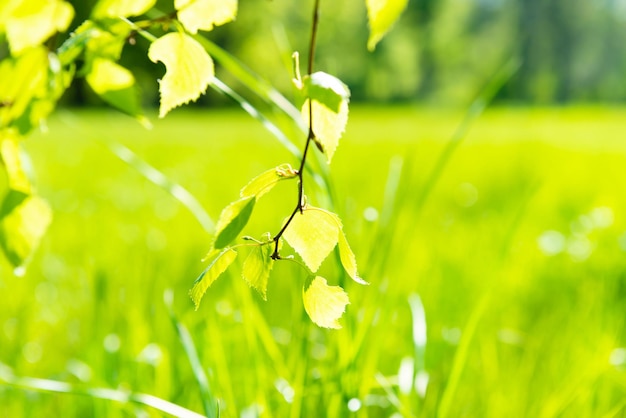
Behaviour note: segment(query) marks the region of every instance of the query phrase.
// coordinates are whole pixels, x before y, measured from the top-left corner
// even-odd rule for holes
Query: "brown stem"
[[[276,260],[281,258],[279,252],[279,241],[286,229],[294,218],[298,211],[302,214],[304,207],[304,191],[303,174],[310,143],[316,138],[313,129],[313,122],[312,101],[309,97],[308,105],[309,121],[309,126],[308,133],[302,157],[298,171],[298,199],[297,204],[293,211],[279,232],[274,236],[273,240],[275,244],[274,251],[271,257]],[[319,21],[319,6],[320,0],[315,0],[314,3],[313,13],[311,34],[309,46],[307,73],[310,77],[313,71],[313,68]]]

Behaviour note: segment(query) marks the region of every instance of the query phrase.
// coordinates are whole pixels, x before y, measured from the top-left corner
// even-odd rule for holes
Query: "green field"
[[[0,262],[0,417],[166,417],[137,397],[124,401],[125,394],[149,394],[203,414],[203,404],[219,399],[221,417],[602,417],[626,417],[626,109],[606,108],[518,109],[497,107],[481,116],[454,149],[449,145],[463,113],[419,108],[355,108],[330,170],[332,199],[308,177],[309,202],[338,212],[369,287],[351,283],[331,262],[321,268],[331,284],[343,284],[351,300],[339,331],[320,329],[310,322],[302,306],[303,271],[291,263],[277,263],[272,273],[266,303],[238,277],[239,264],[210,288],[197,312],[186,293],[205,265],[201,261],[212,240],[189,210],[109,150],[110,142],[121,143],[193,194],[214,220],[251,177],[284,162],[298,163],[260,124],[236,110],[174,112],[148,132],[132,120],[115,114],[61,111],[49,124],[48,133],[30,137],[25,145],[37,174],[38,189],[54,209],[54,221],[25,273],[15,276],[4,258]],[[296,201],[294,183],[279,185],[259,206],[244,233],[255,236],[278,229]],[[192,362],[192,345],[198,353],[199,364]],[[171,314],[164,299],[173,296]],[[196,379],[204,371],[208,383]]]

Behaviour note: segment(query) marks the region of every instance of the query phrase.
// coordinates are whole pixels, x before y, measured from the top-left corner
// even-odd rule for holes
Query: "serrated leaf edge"
[[[320,276],[313,276],[306,282],[302,289],[302,295],[304,308],[312,322],[319,326],[319,327],[333,329],[341,329],[342,327],[338,320],[342,317],[346,310],[346,306],[350,304],[349,297],[345,290],[341,286],[337,286],[329,285],[327,281],[324,277]],[[343,307],[339,313],[339,315],[331,320],[330,323],[321,323],[317,321],[317,319],[312,316],[310,311],[307,308],[307,304],[305,303],[306,295],[308,290],[313,284],[318,279],[322,281],[322,286],[326,287],[330,289],[340,289],[343,296],[345,296],[346,301],[343,303]]]
[[[307,210],[317,210],[322,212],[326,214],[334,220],[338,227],[339,232],[336,247],[338,247],[340,252],[340,258],[342,265],[347,274],[356,282],[363,285],[369,285],[369,283],[359,276],[357,267],[356,258],[349,245],[347,238],[343,229],[343,225],[341,220],[338,215],[325,209],[312,206],[310,206],[304,209]],[[354,260],[355,270],[354,275],[350,272],[346,266],[347,261],[344,261],[344,257],[350,257]],[[347,253],[341,251],[341,245],[338,244],[343,240],[346,248],[349,252]]]
[[[241,275],[243,279],[248,285],[250,287],[256,290],[266,302],[267,300],[267,288],[264,293],[258,288],[246,277],[244,273],[245,269],[245,266],[248,261],[248,259],[252,256],[253,252],[258,250],[261,251],[261,257],[263,257],[263,246],[268,245],[272,245],[269,243],[265,243],[261,244],[255,245],[246,258],[244,262]],[[269,263],[269,267],[267,272],[269,277],[274,265],[274,261],[270,256],[268,263]]]
[[[195,306],[195,310],[198,310],[201,301],[208,288],[229,268],[236,258],[238,253],[234,249],[227,247],[219,253],[217,257],[208,265],[194,282],[193,286],[188,293]],[[204,290],[200,290],[201,294],[196,295],[197,290],[196,289],[202,285],[207,273],[212,269],[221,258],[229,252],[233,253],[232,259],[228,260],[219,272],[215,276],[209,284],[207,284]]]

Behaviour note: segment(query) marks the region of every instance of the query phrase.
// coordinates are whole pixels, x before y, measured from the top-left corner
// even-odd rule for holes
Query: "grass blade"
[[[26,390],[87,396],[92,398],[106,400],[124,404],[129,403],[133,403],[149,407],[172,416],[182,418],[204,418],[204,416],[195,412],[173,403],[149,394],[137,393],[107,388],[86,388],[60,381],[29,377],[19,377],[14,375],[9,367],[0,363],[0,384],[4,384]]]
[[[393,386],[391,382],[381,373],[376,373],[375,378],[380,387],[385,391],[387,400],[401,413],[403,417],[411,418],[416,417],[401,401],[393,390],[392,388]]]
[[[414,347],[415,363],[415,370],[418,371],[424,370],[425,366],[425,353],[427,341],[427,326],[425,310],[421,299],[418,294],[414,293],[409,296],[408,300],[411,312],[412,320],[412,334]]]
[[[205,412],[207,418],[215,418],[219,417],[219,403],[213,396],[210,387],[208,378],[200,361],[196,347],[188,330],[176,317],[172,307],[173,295],[171,290],[167,290],[164,295],[164,299],[172,322],[175,328],[178,337],[189,361],[195,378],[199,388],[201,399]]]
[[[271,121],[255,107],[241,95],[236,92],[227,85],[217,78],[214,79],[210,86],[218,92],[223,94],[232,99],[239,104],[241,108],[251,116],[259,121],[279,142],[282,145],[297,159],[301,159],[301,152],[289,139],[278,126]]]
[[[301,151],[289,139],[283,131],[241,95],[236,92],[227,85],[217,78],[214,79],[210,86],[217,91],[229,97],[239,104],[241,108],[254,118],[260,122],[279,142],[283,146],[299,161],[302,155]],[[328,178],[328,166],[320,162],[319,167],[320,169],[318,173],[312,168],[310,164],[305,165],[305,169],[312,177],[321,189],[326,191],[328,199],[332,202],[332,190]]]
[[[443,392],[437,413],[437,418],[445,418],[449,416],[456,390],[459,385],[461,378],[469,353],[469,349],[474,338],[478,323],[479,323],[491,297],[492,292],[488,292],[479,302],[473,311],[463,332],[461,341],[454,357],[452,367],[447,384]]]
[[[215,223],[196,198],[182,186],[176,183],[171,180],[161,172],[136,155],[133,151],[119,143],[108,141],[107,145],[113,154],[133,168],[147,179],[167,192],[189,210],[205,231],[211,235],[215,234]]]
[[[484,111],[498,92],[517,71],[522,63],[515,57],[507,61],[503,66],[499,68],[467,110],[463,119],[455,131],[437,160],[422,190],[417,199],[415,217],[417,218],[430,194],[438,182],[451,158],[466,136],[472,124]]]
[[[279,109],[283,112],[298,125],[300,129],[304,132],[308,129],[302,120],[299,110],[275,88],[260,77],[231,54],[203,36],[197,35],[193,38],[198,41],[213,58],[220,63],[222,67],[228,71],[265,102]]]

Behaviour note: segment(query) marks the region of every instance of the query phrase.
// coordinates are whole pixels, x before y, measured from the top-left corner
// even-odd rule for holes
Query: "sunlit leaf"
[[[125,0],[100,0],[94,8],[92,14],[95,18],[114,17],[121,17],[138,16],[144,13],[154,6],[157,0],[135,0],[131,1]]]
[[[3,34],[5,30],[5,24],[14,8],[18,5],[21,0],[0,0],[0,34]]]
[[[200,302],[206,291],[211,285],[233,262],[237,256],[237,252],[230,248],[227,248],[220,253],[202,273],[196,280],[189,294],[194,303],[196,311],[198,309]]]
[[[205,92],[209,84],[214,79],[214,65],[211,58],[197,41],[185,34],[176,32],[167,34],[153,42],[150,47],[148,53],[149,58],[154,62],[161,61],[166,65],[166,74],[159,83],[161,99],[159,116],[163,117],[172,109],[190,101],[194,101]]]
[[[46,231],[52,219],[52,213],[50,208],[46,202],[39,196],[25,196],[18,205],[8,204],[10,206],[14,206],[10,212],[3,216],[0,220],[0,245],[4,251],[7,258],[14,267],[18,267],[24,265],[35,250]],[[4,201],[2,207],[6,206],[8,202]],[[11,192],[6,198],[11,198]]]
[[[220,249],[225,247],[235,239],[243,229],[247,223],[252,213],[256,200],[255,196],[247,196],[236,201],[227,206],[221,213],[216,225],[216,236],[213,248]]]
[[[210,31],[215,26],[219,26],[235,19],[237,12],[237,0],[175,0],[175,7],[178,11],[177,15],[179,20],[188,32],[195,34],[199,30]]]
[[[220,249],[211,248],[207,254],[203,257],[201,261],[204,262],[208,260],[212,259],[218,255],[221,251]]]
[[[139,94],[136,88],[134,76],[130,71],[116,63],[107,59],[97,58],[92,62],[90,73],[85,77],[90,86],[103,100],[122,111],[133,116],[141,116],[141,108],[139,100]]]
[[[0,132],[0,162],[4,169],[7,175],[9,188],[29,195],[31,191],[31,185],[22,163],[17,136],[10,134],[8,131],[4,132]]]
[[[339,113],[341,102],[350,98],[350,92],[347,86],[339,79],[325,72],[315,72],[309,76],[305,76],[302,81],[302,93],[305,98],[311,98],[327,107],[336,113]]]
[[[312,272],[316,272],[323,261],[330,253],[337,244],[340,227],[332,216],[327,212],[318,208],[308,207],[302,213],[298,212],[293,219],[285,231],[283,236],[289,244],[299,254],[306,265]]]
[[[46,96],[46,92],[48,72],[48,56],[44,47],[35,47],[16,58],[10,57],[0,61],[0,102],[6,104],[0,108],[0,129],[6,127],[19,118],[29,116],[28,108],[32,101]]]
[[[344,232],[342,222],[338,215],[322,209],[317,209],[325,213],[335,221],[339,228],[338,239],[338,246],[340,258],[342,265],[350,277],[355,281],[360,284],[366,285],[369,284],[358,275],[356,259],[355,255],[350,247]]]
[[[14,7],[10,8],[10,11],[5,10],[6,15],[4,24],[8,42],[10,46],[12,54],[18,54],[27,49],[41,44],[55,33],[65,31],[71,22],[74,15],[74,10],[70,4],[61,0],[23,0],[18,2],[13,2]]]
[[[131,31],[131,27],[118,19],[108,19],[97,23],[90,21],[85,21],[75,32],[74,36],[79,36],[84,33],[88,36],[85,44],[86,50],[85,55],[86,65],[90,66],[93,60],[97,58],[105,58],[112,61],[117,61],[121,58],[122,51],[127,42],[127,39]]]
[[[301,110],[304,121],[308,126],[310,113],[312,114],[312,126],[316,143],[324,153],[330,163],[346,126],[348,117],[348,104],[350,96],[350,92],[347,86],[337,78],[324,72],[317,72],[305,77],[300,85],[305,101]],[[312,101],[312,108],[309,110],[309,101]]]
[[[39,126],[52,111],[56,104],[71,82],[74,73],[72,68],[63,68],[56,54],[49,52],[43,47],[33,47],[16,57],[9,57],[0,61],[0,102],[4,104],[0,108],[0,129],[10,126],[16,129],[21,135],[25,135],[34,127]]]
[[[100,58],[93,61],[91,72],[86,77],[87,81],[95,92],[101,95],[111,91],[126,89],[133,86],[135,82],[134,76],[130,71],[110,60]]]
[[[342,265],[350,277],[355,281],[360,284],[366,285],[368,283],[360,277],[359,278],[356,261],[356,258],[349,245],[344,232],[340,231],[339,235],[338,244],[340,258]]]
[[[281,180],[297,177],[297,171],[292,168],[289,164],[282,164],[263,173],[252,179],[247,185],[243,187],[240,193],[240,197],[256,196],[258,199],[269,191]]]
[[[345,311],[345,307],[350,303],[347,293],[339,286],[329,286],[323,277],[316,276],[308,286],[303,289],[303,299],[305,310],[313,322],[321,327],[339,329],[341,326],[338,321]]]
[[[392,27],[406,7],[408,0],[366,0],[366,4],[370,29],[370,35],[368,41],[368,49],[371,50],[375,49],[376,45]]]
[[[268,244],[260,245],[255,245],[250,252],[243,265],[242,276],[246,282],[260,293],[264,300],[267,300],[267,286],[270,273],[275,261],[271,258],[274,248],[273,242]]]
[[[312,100],[312,123],[315,140],[320,144],[327,159],[328,163],[330,163],[347,124],[348,116],[348,104],[347,100],[342,100],[339,105],[339,109],[337,113],[316,100]],[[302,113],[305,123],[309,125],[309,100],[307,99],[302,108]]]
[[[91,36],[91,34],[94,29],[94,22],[87,20],[74,30],[70,35],[61,45],[57,50],[61,64],[64,65],[69,65],[73,63],[80,54],[84,51],[85,47]]]

